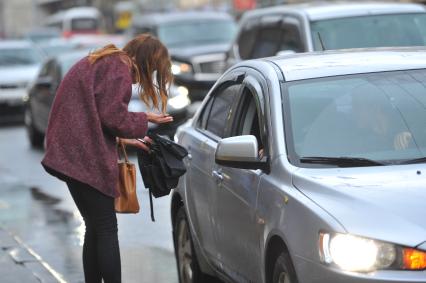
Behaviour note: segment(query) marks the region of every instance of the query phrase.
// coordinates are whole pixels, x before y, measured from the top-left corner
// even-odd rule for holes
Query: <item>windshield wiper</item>
[[[426,163],[426,157],[419,157],[421,158],[410,159],[399,162],[396,164],[413,164],[422,163]]]
[[[300,160],[301,163],[320,164],[326,164],[335,165],[339,167],[349,167],[370,166],[381,166],[385,165],[384,163],[377,161],[365,158],[353,157],[332,157],[312,156],[307,156],[305,157],[301,157]]]

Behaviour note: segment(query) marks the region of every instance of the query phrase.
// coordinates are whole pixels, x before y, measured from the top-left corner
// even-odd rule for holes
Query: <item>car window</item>
[[[41,63],[43,58],[34,48],[24,48],[19,47],[15,48],[0,48],[0,67],[6,66],[29,65],[36,65]]]
[[[49,75],[50,66],[52,65],[52,61],[54,60],[50,60],[46,62],[42,67],[39,73],[39,77],[45,77]]]
[[[300,30],[298,26],[294,24],[286,23],[285,22],[282,26],[282,36],[279,48],[278,52],[279,51],[287,51],[302,52],[303,50],[303,45],[300,34]]]
[[[153,28],[146,26],[144,27],[135,27],[134,30],[134,36],[135,36],[139,34],[148,33],[155,35],[156,35],[156,34]]]
[[[249,20],[243,27],[241,32],[237,41],[238,48],[238,52],[241,59],[245,60],[250,58],[251,52],[255,43],[256,38],[256,34],[258,27],[258,22],[255,20]]]
[[[216,19],[200,19],[196,20],[177,21],[172,23],[163,24],[158,27],[158,37],[168,48],[173,48],[206,44],[230,44],[234,37],[236,29],[236,25],[234,21],[229,19],[222,20]]]
[[[238,104],[236,115],[235,114],[234,126],[231,132],[231,136],[246,135],[254,135],[257,139],[259,147],[260,148],[264,147],[263,146],[260,130],[259,108],[257,109],[253,93],[248,88],[244,88]]]
[[[205,110],[203,113],[203,117],[206,119],[205,126],[205,130],[211,133],[220,138],[225,137],[225,130],[228,124],[234,100],[240,90],[240,84],[234,84],[220,90],[219,92],[212,97],[210,109],[208,109],[208,114]],[[205,118],[204,115],[208,115],[208,118]],[[209,104],[205,105],[209,107]]]
[[[363,48],[372,47],[414,46],[422,46],[426,45],[426,13],[413,14],[373,15],[366,16],[338,18],[339,19],[331,19],[315,21],[311,23],[311,32],[315,50],[322,50],[321,44],[319,36],[327,49]]]
[[[256,39],[251,56],[250,57],[254,59],[276,55],[279,50],[281,44],[282,31],[279,25],[272,27],[263,27],[258,31]]]
[[[303,51],[303,45],[301,40],[299,28],[296,23],[285,22],[283,23],[279,22],[277,23],[275,22],[270,25],[261,27],[258,31],[257,35],[250,58],[254,59],[259,58],[265,57],[274,56],[280,51],[290,51],[299,52]]]
[[[289,127],[286,127],[287,136],[292,138],[287,142],[294,150],[294,156],[349,157],[365,158],[385,162],[393,162],[426,156],[426,129],[424,125],[426,118],[426,99],[424,95],[426,70],[415,71],[393,72],[336,77],[310,80],[288,84],[288,108],[284,113]]]

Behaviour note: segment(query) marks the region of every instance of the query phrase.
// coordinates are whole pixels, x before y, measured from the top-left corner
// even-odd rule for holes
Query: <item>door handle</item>
[[[213,171],[212,172],[212,176],[218,180],[219,181],[223,181],[224,178],[223,177],[222,173],[215,170]]]

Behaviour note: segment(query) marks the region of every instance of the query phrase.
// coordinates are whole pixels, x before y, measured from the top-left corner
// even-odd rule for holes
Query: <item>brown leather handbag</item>
[[[115,211],[118,213],[138,213],[140,209],[137,197],[136,190],[136,174],[135,165],[129,161],[126,151],[124,143],[119,139],[117,144],[119,160],[118,161],[119,177],[119,181],[117,190],[119,191],[120,195],[119,197],[115,199]],[[123,153],[124,161],[120,155],[120,151]]]

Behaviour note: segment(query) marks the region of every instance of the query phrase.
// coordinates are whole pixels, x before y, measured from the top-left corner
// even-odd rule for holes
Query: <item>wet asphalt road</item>
[[[64,183],[45,173],[40,164],[44,151],[32,149],[29,144],[24,126],[16,126],[0,126],[0,224],[16,234],[68,282],[84,282],[81,261],[82,239],[85,230],[78,212]],[[147,192],[144,188],[140,176],[138,176],[138,194],[142,212],[137,215],[118,215],[119,235],[122,263],[123,282],[127,283],[164,282],[171,283],[178,282],[172,242],[169,209],[170,199],[166,197],[154,200],[156,219],[155,223],[151,222],[149,212],[149,201]]]

